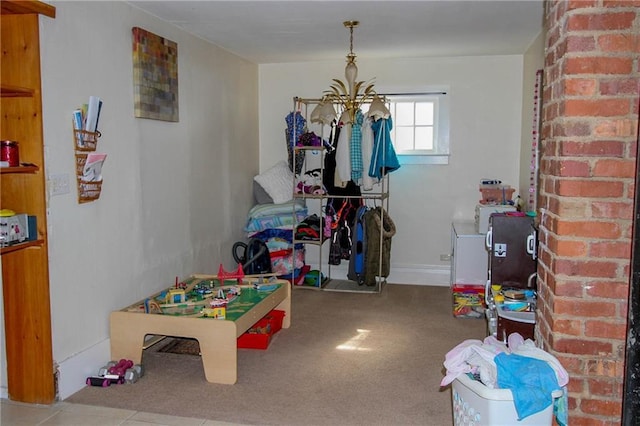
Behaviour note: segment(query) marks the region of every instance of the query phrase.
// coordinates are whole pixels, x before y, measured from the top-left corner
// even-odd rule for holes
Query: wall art
[[[132,27],[133,74],[134,90],[134,107],[135,117],[175,122],[179,122],[177,43],[138,27]]]

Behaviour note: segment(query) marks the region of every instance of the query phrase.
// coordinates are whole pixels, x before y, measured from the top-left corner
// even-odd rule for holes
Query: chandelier
[[[373,99],[375,95],[374,86],[373,82],[357,81],[358,69],[356,63],[356,56],[353,50],[353,29],[359,25],[359,21],[343,21],[344,26],[350,30],[350,49],[346,57],[345,77],[346,83],[339,79],[332,79],[333,83],[328,90],[324,91],[322,99],[323,103],[329,103],[341,105],[343,111],[347,112],[351,123],[355,122],[356,112],[361,105]]]

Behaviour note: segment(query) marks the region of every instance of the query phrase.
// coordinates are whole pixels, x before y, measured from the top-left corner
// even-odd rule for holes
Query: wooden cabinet
[[[0,139],[18,141],[20,166],[0,169],[1,193],[0,208],[37,217],[37,238],[32,241],[1,248],[2,280],[4,307],[8,393],[11,400],[30,403],[49,404],[55,400],[54,370],[52,352],[46,210],[46,183],[44,163],[40,67],[39,15],[55,18],[55,8],[39,1],[11,1],[3,0],[1,4],[1,118]]]

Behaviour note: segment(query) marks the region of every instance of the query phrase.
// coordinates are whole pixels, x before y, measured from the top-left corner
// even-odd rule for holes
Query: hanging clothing
[[[364,191],[371,191],[373,188],[374,180],[368,173],[371,163],[371,159],[373,151],[374,137],[373,131],[371,126],[372,122],[372,119],[367,117],[363,121],[361,132],[362,132],[362,142],[361,140],[362,158],[363,161],[362,166],[363,172],[360,181],[355,183],[359,183]]]
[[[352,125],[350,144],[351,150],[351,178],[354,182],[358,183],[362,176],[363,172],[362,136],[362,127],[364,116],[361,110],[357,110],[356,113],[355,121]]]
[[[360,187],[350,180],[345,186],[338,186],[335,181],[336,169],[336,153],[342,129],[335,121],[335,125],[333,127],[332,136],[330,140],[331,145],[327,147],[327,153],[325,154],[324,165],[323,182],[327,193],[338,197],[343,196],[360,196],[361,194]]]
[[[369,208],[364,205],[360,205],[356,211],[356,215],[351,229],[352,243],[351,254],[347,277],[348,279],[356,282],[360,285],[364,284],[365,272],[365,260],[367,255],[366,250],[368,238],[366,234],[365,223],[364,218]]]
[[[306,121],[300,111],[291,112],[284,118],[287,125],[285,135],[287,147],[289,169],[297,175],[302,171],[305,155],[304,151],[297,151],[295,157],[295,172],[294,169],[294,148],[300,136],[305,133],[306,125]]]
[[[352,212],[355,211],[350,199],[340,201],[336,199],[330,199],[326,209],[335,212],[332,222],[331,231],[331,243],[329,253],[329,259],[328,263],[332,265],[339,265],[342,260],[347,260],[351,259],[352,239],[350,221],[353,215]],[[340,206],[336,211],[338,205]]]
[[[376,277],[381,272],[381,277],[388,278],[390,271],[390,265],[391,243],[392,238],[396,233],[396,226],[386,211],[381,207],[376,207],[367,211],[364,216],[364,222],[366,239],[365,244],[365,261],[363,283],[369,286],[376,286]]]
[[[390,134],[392,127],[392,117],[388,118],[382,118],[373,122],[372,127],[374,134],[374,145],[371,165],[369,171],[369,176],[380,179],[387,174],[401,168],[393,147]]]
[[[323,183],[328,192],[332,194],[335,187],[334,180],[336,164],[335,158],[336,154],[336,150],[341,130],[341,128],[335,120],[332,124],[332,130],[329,142],[329,146],[327,146],[327,151],[324,158],[324,164]]]
[[[336,174],[334,184],[344,188],[351,179],[351,169],[350,146],[351,133],[352,127],[350,123],[346,123],[342,125],[339,137],[338,144],[336,148],[336,154],[335,158],[336,162]]]

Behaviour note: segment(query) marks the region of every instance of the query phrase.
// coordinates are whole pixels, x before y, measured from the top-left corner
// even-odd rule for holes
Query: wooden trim
[[[40,1],[30,0],[19,1],[13,0],[2,0],[1,5],[1,14],[34,14],[32,13],[40,14],[54,19],[56,15],[56,11],[55,7]]]
[[[0,167],[0,174],[19,173],[35,173],[39,171],[39,167],[35,165],[30,165],[28,166],[6,167]]]
[[[44,240],[39,239],[37,240],[29,241],[0,248],[0,252],[2,255],[31,247],[38,247],[44,245]]]

